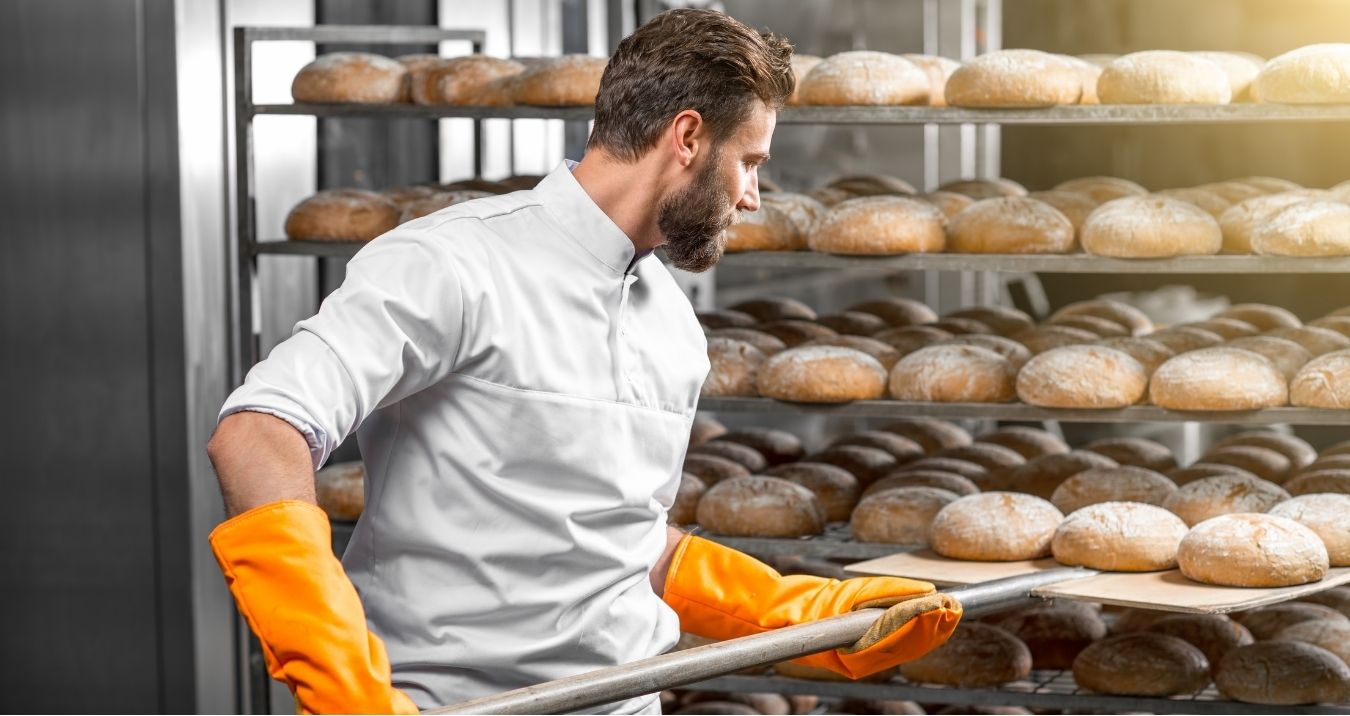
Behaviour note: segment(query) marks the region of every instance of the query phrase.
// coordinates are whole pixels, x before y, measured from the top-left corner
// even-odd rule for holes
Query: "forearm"
[[[206,449],[217,474],[229,518],[261,505],[287,499],[316,504],[313,468],[308,446],[303,436],[285,421],[265,413],[243,411],[228,416],[222,420]]]
[[[677,528],[668,525],[666,535],[666,545],[662,554],[650,572],[650,578],[652,589],[657,596],[662,596],[664,592],[664,587],[669,569],[675,552],[680,541],[686,534]]]

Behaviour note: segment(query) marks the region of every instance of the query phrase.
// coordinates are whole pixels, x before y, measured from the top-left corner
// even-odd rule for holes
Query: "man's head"
[[[595,122],[587,147],[626,163],[651,162],[667,184],[658,207],[657,226],[665,237],[667,254],[676,267],[699,272],[712,266],[722,254],[721,232],[734,221],[737,210],[754,211],[759,205],[757,169],[766,160],[778,110],[794,90],[790,45],[780,38],[759,32],[717,11],[682,9],[663,12],[621,42],[605,70],[597,98]]]

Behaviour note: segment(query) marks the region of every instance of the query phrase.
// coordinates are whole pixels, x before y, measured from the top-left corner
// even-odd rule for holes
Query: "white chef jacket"
[[[558,167],[533,190],[469,201],[408,223],[372,241],[352,259],[344,283],[249,375],[223,406],[221,417],[244,409],[285,418],[307,438],[316,470],[345,437],[356,430],[366,470],[365,509],[342,561],[365,606],[369,627],[387,644],[395,685],[426,709],[656,655],[669,649],[678,638],[678,619],[650,587],[648,573],[666,546],[666,514],[674,499],[701,384],[709,369],[706,343],[689,302],[656,257],[635,258],[634,245],[571,177],[570,163]],[[606,706],[604,712],[660,711],[654,695]]]

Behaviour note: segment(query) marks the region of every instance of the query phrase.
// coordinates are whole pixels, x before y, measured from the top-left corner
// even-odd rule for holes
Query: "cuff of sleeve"
[[[270,407],[246,404],[240,405],[226,405],[221,411],[218,417],[218,423],[230,415],[240,412],[257,412],[273,416],[286,422],[304,437],[310,452],[313,468],[317,471],[325,464],[331,452],[328,441],[323,438],[322,431],[311,424],[287,412]]]

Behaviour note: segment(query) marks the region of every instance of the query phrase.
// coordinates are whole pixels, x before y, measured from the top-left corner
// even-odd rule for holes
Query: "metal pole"
[[[884,609],[866,609],[835,617],[663,655],[432,710],[424,713],[531,714],[565,713],[624,700],[704,680],[744,669],[767,665],[851,644],[862,636]],[[1061,568],[953,589],[946,592],[960,601],[968,615],[1013,606],[1029,598],[1033,588],[1090,576],[1096,572],[1075,568]]]

